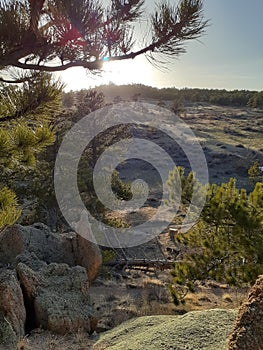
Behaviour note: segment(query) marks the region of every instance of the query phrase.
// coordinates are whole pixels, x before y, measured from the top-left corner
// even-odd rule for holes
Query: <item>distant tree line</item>
[[[181,101],[186,105],[190,103],[208,103],[223,106],[245,107],[256,108],[263,108],[263,91],[234,90],[229,91],[224,89],[209,89],[187,88],[180,89],[174,88],[164,88],[160,89],[140,84],[136,84],[119,86],[112,84],[96,87],[96,90],[103,93],[109,100],[114,100],[117,102],[130,100],[151,99],[159,101],[172,101],[177,100]],[[74,105],[80,98],[88,92],[84,90],[72,91],[64,94],[65,106],[69,107]]]

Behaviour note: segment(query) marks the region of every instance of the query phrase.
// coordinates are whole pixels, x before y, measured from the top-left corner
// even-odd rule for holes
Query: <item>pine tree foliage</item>
[[[169,176],[167,183],[169,190],[170,188],[169,195],[169,199],[171,203],[176,202],[179,194],[180,189],[181,191],[181,200],[183,204],[186,204],[190,202],[192,197],[193,192],[193,188],[195,181],[193,172],[191,170],[187,176],[185,174],[185,170],[183,167],[179,166],[174,169],[174,170],[170,171]]]
[[[1,171],[0,178],[0,229],[15,222],[19,216],[20,212],[15,194],[5,184],[16,178],[20,176],[19,174],[29,168],[35,167],[37,163],[36,156],[55,140],[55,136],[50,123],[59,109],[61,99],[62,85],[58,82],[54,82],[48,73],[42,73],[23,83],[22,87],[6,85],[1,85],[0,96],[0,167]]]
[[[144,42],[138,50],[139,41],[136,41],[136,52],[135,49],[134,25],[144,14],[144,0],[110,0],[108,7],[100,0],[13,0],[0,0],[0,68],[14,67],[26,72],[31,69],[41,71],[47,71],[51,72],[64,70],[71,67],[80,66],[92,71],[96,71],[101,69],[104,61],[132,59],[140,55],[146,54],[149,60],[155,61],[161,54],[170,57],[176,57],[185,50],[183,44],[188,40],[196,39],[202,35],[207,25],[203,15],[203,2],[199,0],[180,0],[178,6],[170,6],[166,2],[159,5],[153,15],[149,15],[149,28],[145,30],[151,34],[145,36]],[[24,81],[30,73],[20,74],[16,81]],[[0,79],[11,81],[7,76]]]
[[[260,181],[260,179],[263,179],[262,172],[260,169],[260,166],[258,161],[255,161],[248,170],[248,174],[250,179],[253,181]]]
[[[248,195],[244,189],[238,189],[234,179],[230,179],[229,183],[224,183],[220,186],[215,184],[209,186],[207,192],[207,201],[199,221],[196,226],[186,233],[179,233],[176,237],[177,241],[186,251],[181,260],[176,264],[172,273],[174,277],[174,282],[173,293],[176,294],[177,286],[186,286],[192,290],[195,281],[211,279],[233,285],[240,285],[243,283],[254,283],[258,275],[263,273],[263,183],[257,183],[253,191]]]
[[[50,121],[55,118],[55,115],[59,110],[61,102],[62,85],[58,82],[54,82],[49,74],[45,73],[41,73],[37,77],[26,82],[21,87],[6,85],[2,86],[0,92],[0,152],[1,158],[0,163],[10,169],[14,165],[19,164],[23,164],[31,166],[35,164],[35,155],[41,151],[48,145],[54,141],[54,135],[50,125]]]
[[[59,81],[55,81],[50,74],[44,73],[36,74],[21,85],[23,86],[2,84],[0,87],[0,123],[16,121],[21,121],[32,122],[38,120],[42,122],[51,119],[54,115],[54,111],[58,111],[60,109],[61,101],[61,97],[63,86]]]
[[[206,191],[205,187],[201,185],[201,183],[197,181],[196,177],[193,171],[190,171],[187,175],[185,172],[185,167],[177,166],[173,170],[169,172],[169,176],[167,182],[169,193],[169,205],[175,205],[180,204],[180,210],[186,210],[188,206],[193,203],[193,193],[195,197],[195,205],[198,206],[200,201],[198,200],[203,197],[204,191]]]
[[[92,112],[106,106],[104,94],[102,92],[98,92],[95,90],[87,90],[84,96],[80,96],[78,100],[76,116],[77,117],[76,119],[78,120],[86,116]]]
[[[248,102],[248,104],[247,102],[248,107],[254,108],[258,108],[262,109],[263,107],[263,91],[257,91],[259,92],[255,92],[251,97]]]
[[[4,227],[8,225],[12,225],[19,217],[21,213],[21,210],[19,209],[17,201],[16,196],[13,191],[6,187],[2,187],[1,189],[0,187],[0,230]]]
[[[103,94],[94,90],[81,90],[73,93],[74,106],[65,112],[56,119],[56,142],[46,150],[44,154],[40,155],[39,166],[27,173],[26,178],[23,180],[28,184],[27,189],[27,198],[35,200],[35,210],[33,215],[28,215],[23,222],[28,224],[37,220],[43,222],[55,230],[59,230],[67,224],[63,218],[56,201],[53,180],[53,173],[56,156],[60,145],[66,132],[70,129],[75,122],[87,115],[90,120],[91,126],[97,123],[101,125],[102,121],[96,114],[89,114],[105,106],[105,102]],[[95,137],[87,146],[81,157],[78,169],[78,186],[81,197],[86,206],[94,217],[100,215],[100,218],[106,222],[106,209],[97,198],[93,185],[93,167],[96,163],[98,158],[104,150],[127,134],[127,127],[121,125],[106,130]],[[130,184],[120,180],[117,170],[112,173],[112,189],[118,198],[126,200],[131,199],[131,193]]]

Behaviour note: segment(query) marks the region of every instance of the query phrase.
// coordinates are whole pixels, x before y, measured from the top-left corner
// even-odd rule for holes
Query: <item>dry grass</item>
[[[150,285],[159,286],[164,286],[164,283],[159,279],[155,278],[151,278],[148,276],[142,279],[142,281],[143,287],[145,288]]]
[[[29,344],[29,340],[27,336],[26,336],[22,338],[18,341],[16,350],[33,350],[33,349]]]
[[[222,297],[223,301],[224,301],[228,303],[233,303],[233,299],[231,295],[229,293],[225,293],[225,295],[224,293]]]
[[[95,299],[95,304],[100,306],[98,318],[103,317],[103,314],[111,315],[114,320],[114,326],[129,318],[138,316],[161,315],[171,315],[183,312],[216,308],[238,308],[243,300],[247,290],[243,289],[231,288],[227,285],[211,281],[205,284],[198,284],[195,293],[188,292],[186,296],[184,305],[174,306],[168,286],[171,281],[169,271],[163,271],[159,274],[154,273],[148,274],[143,271],[140,272],[136,271],[136,278],[130,277],[126,282],[112,281],[107,281],[105,286],[101,286],[99,295],[96,288],[92,289],[92,298]]]
[[[87,350],[91,350],[94,343],[95,342],[91,340],[89,335],[80,329],[76,334],[62,335],[55,335],[50,332],[39,329],[35,330],[31,336],[27,336],[23,338],[18,342],[16,350]]]

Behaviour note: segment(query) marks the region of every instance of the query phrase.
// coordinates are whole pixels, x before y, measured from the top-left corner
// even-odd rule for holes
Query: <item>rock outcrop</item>
[[[2,264],[14,267],[16,266],[18,262],[27,258],[31,265],[34,264],[38,267],[39,261],[43,261],[48,264],[53,263],[65,263],[71,266],[79,265],[85,267],[87,271],[89,282],[92,282],[96,277],[100,268],[102,261],[101,253],[97,245],[87,240],[73,232],[61,235],[56,233],[52,233],[48,227],[40,223],[39,223],[28,226],[15,225],[4,232],[0,237],[0,260]]]
[[[0,344],[7,347],[15,343],[20,337],[24,336],[26,317],[26,311],[25,309],[22,291],[20,287],[19,281],[17,279],[15,271],[10,270],[6,269],[0,269]]]
[[[53,263],[42,268],[38,271],[34,271],[23,263],[19,263],[17,267],[17,272],[25,297],[31,304],[31,316],[35,323],[35,327],[42,327],[50,330],[56,333],[63,334],[71,332],[76,332],[80,329],[93,333],[94,327],[89,295],[89,284],[86,269],[80,266],[70,267],[66,264],[59,264]]]
[[[94,331],[97,321],[92,315],[92,308],[89,296],[89,285],[96,277],[101,265],[102,260],[100,251],[97,245],[73,233],[63,234],[52,233],[48,227],[42,224],[35,224],[30,226],[15,225],[0,234],[0,345],[4,344],[4,349],[15,348],[14,344],[21,337],[34,328],[41,327],[62,334],[77,331],[81,329],[90,333]]]
[[[263,276],[259,276],[259,277],[255,284],[249,292],[248,296],[241,306],[236,320],[234,328],[230,336],[228,344],[228,350],[263,350]]]
[[[127,321],[112,329],[100,335],[99,339],[94,345],[92,349],[97,350],[105,349],[110,350],[166,350],[170,349],[179,350],[187,349],[192,350],[225,350],[226,346],[226,339],[236,316],[236,310],[230,310],[212,309],[210,310],[194,311],[181,315],[159,315],[138,317]]]
[[[88,277],[89,281],[94,281],[97,276],[101,266],[102,262],[102,258],[101,253],[98,246],[86,239],[81,236],[75,234],[71,234],[71,238],[73,253],[75,260],[76,264],[84,267],[87,269]]]

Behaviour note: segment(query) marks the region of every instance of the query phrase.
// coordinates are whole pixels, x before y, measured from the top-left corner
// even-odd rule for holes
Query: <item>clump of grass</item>
[[[198,300],[202,302],[206,302],[211,303],[211,299],[204,293],[201,293],[198,298]]]
[[[143,278],[142,283],[142,284],[144,288],[148,286],[149,285],[163,286],[163,282],[156,278],[145,277],[147,278]]]
[[[54,350],[58,347],[61,342],[61,339],[58,339],[60,338],[52,334],[50,334],[48,335],[47,344],[47,349],[50,350]]]
[[[33,349],[29,344],[29,340],[27,336],[26,336],[22,338],[18,341],[17,345],[16,350],[33,350]]]
[[[223,301],[230,303],[234,302],[233,301],[232,296],[228,293],[224,293],[222,297]]]
[[[86,344],[87,336],[83,329],[81,328],[79,328],[77,333],[75,335],[74,343],[78,345],[78,349],[81,350],[87,349],[86,348]]]

